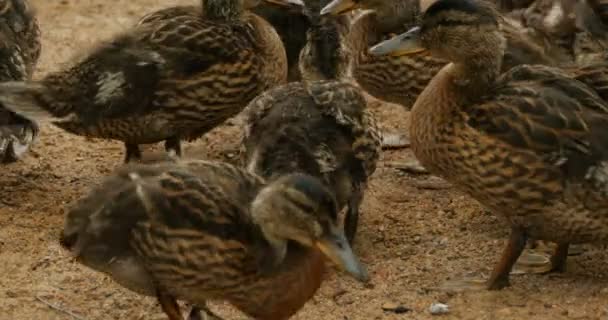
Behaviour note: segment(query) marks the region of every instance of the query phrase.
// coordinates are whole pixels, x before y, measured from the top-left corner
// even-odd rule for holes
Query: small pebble
[[[392,312],[397,314],[401,314],[406,313],[411,311],[413,310],[408,307],[404,306],[394,302],[387,302],[382,305],[382,307],[383,311],[388,312]]]
[[[440,315],[449,313],[449,306],[445,304],[439,303],[435,303],[430,306],[429,310],[432,315]]]

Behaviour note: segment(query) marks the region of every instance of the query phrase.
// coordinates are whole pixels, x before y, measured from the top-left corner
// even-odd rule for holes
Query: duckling
[[[392,57],[388,56],[370,56],[365,53],[354,72],[357,82],[368,92],[377,98],[402,105],[410,108],[418,96],[433,77],[448,61],[436,57],[425,55]],[[322,14],[340,14],[357,9],[373,10],[376,14],[372,21],[355,21],[354,24],[361,23],[370,24],[374,27],[354,28],[358,30],[376,30],[367,35],[362,34],[358,36],[372,41],[377,40],[383,35],[372,34],[376,32],[384,35],[388,33],[401,33],[407,31],[406,27],[413,26],[416,22],[418,17],[428,4],[413,0],[386,1],[378,0],[334,0],[322,9]],[[530,37],[519,29],[516,24],[508,19],[501,19],[504,33],[508,40],[508,48],[505,52],[503,71],[520,64],[533,63],[553,65],[558,62],[557,57],[552,57],[550,50],[545,50]]]
[[[311,27],[308,32],[306,44],[300,56],[300,70],[305,80],[277,87],[264,93],[252,101],[245,111],[247,125],[242,144],[244,165],[249,171],[272,181],[292,172],[307,174],[319,178],[336,196],[339,208],[347,208],[344,226],[346,235],[352,245],[357,231],[359,212],[367,181],[374,171],[381,151],[381,135],[373,116],[367,108],[367,103],[360,88],[348,82],[352,56],[343,39],[348,34],[348,19],[344,17],[319,17],[319,7],[307,0],[307,11],[310,15]]]
[[[148,14],[134,27],[102,45],[73,67],[49,75],[38,82],[9,82],[0,85],[0,101],[9,109],[19,114],[37,119],[50,120],[58,127],[75,134],[123,141],[126,149],[125,161],[141,159],[139,144],[152,143],[164,140],[167,151],[181,155],[181,140],[197,138],[242,110],[248,102],[261,92],[286,81],[287,71],[286,54],[279,37],[273,28],[263,19],[245,10],[257,4],[258,0],[202,0],[202,6],[175,7]],[[285,4],[294,0],[264,0]]]
[[[0,81],[30,80],[39,57],[41,49],[39,24],[28,1],[24,0],[0,0],[0,52]],[[38,132],[38,125],[34,122],[10,111],[0,105],[0,162],[14,162],[21,158],[30,148]]]
[[[124,287],[144,295],[156,296],[163,310],[171,320],[183,319],[175,299],[189,300],[195,307],[190,314],[193,319],[202,311],[216,318],[206,307],[206,300],[225,300],[254,319],[287,319],[301,308],[314,294],[321,284],[325,270],[325,260],[333,261],[360,281],[368,281],[367,273],[352,251],[337,221],[337,206],[332,194],[315,178],[301,174],[290,174],[268,183],[261,178],[226,163],[178,159],[154,164],[129,164],[121,168],[72,206],[67,215],[60,242],[82,265],[107,274]]]
[[[608,243],[608,177],[605,131],[608,126],[608,104],[589,84],[595,83],[600,87],[606,83],[597,77],[600,73],[582,69],[565,70],[541,65],[521,65],[501,73],[506,40],[500,29],[500,17],[493,5],[477,0],[437,0],[422,16],[420,25],[403,34],[374,46],[370,53],[399,55],[425,52],[452,61],[439,72],[421,94],[412,109],[410,133],[412,149],[417,157],[428,170],[446,179],[507,220],[511,226],[511,235],[501,259],[484,285],[487,289],[499,289],[509,285],[509,274],[529,238],[554,242],[558,244],[550,260],[552,272],[565,270],[569,244],[591,242]],[[475,287],[474,282],[464,287]]]

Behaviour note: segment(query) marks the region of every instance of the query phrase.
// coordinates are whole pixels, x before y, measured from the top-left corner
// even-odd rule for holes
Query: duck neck
[[[350,61],[343,47],[343,40],[346,26],[344,17],[319,17],[312,22],[308,34],[307,44],[301,54],[305,55],[301,58],[300,70],[304,80],[337,80],[346,77],[350,68]]]
[[[203,15],[206,19],[213,20],[218,20],[227,21],[239,19],[243,13],[244,9],[241,0],[202,0]]]
[[[440,70],[419,96],[411,110],[410,135],[412,142],[412,149],[420,161],[431,170],[441,170],[442,167],[437,165],[436,155],[433,150],[446,136],[450,136],[453,128],[461,124],[458,114],[465,111],[467,107],[473,105],[493,88],[499,75],[502,61],[502,50],[497,50],[495,45],[492,49],[478,49],[476,55],[469,55],[467,59],[460,62],[452,62]]]
[[[451,72],[454,84],[459,89],[460,95],[471,99],[475,99],[488,90],[492,88],[500,74],[503,60],[505,42],[503,37],[499,43],[489,46],[481,46],[465,59],[457,62],[453,62]]]

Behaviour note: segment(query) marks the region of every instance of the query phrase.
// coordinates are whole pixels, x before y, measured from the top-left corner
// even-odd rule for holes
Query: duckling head
[[[477,64],[480,62],[487,66],[489,60],[496,61],[500,65],[506,46],[506,42],[500,27],[501,18],[493,4],[482,0],[439,0],[429,6],[422,16],[419,24],[408,31],[374,46],[370,50],[371,55],[384,55],[388,54],[396,56],[428,51],[435,57],[445,59],[455,63]]]
[[[288,241],[294,241],[304,246],[317,248],[331,261],[360,281],[365,281],[369,279],[366,269],[358,260],[351,248],[338,221],[338,211],[335,197],[315,178],[300,174],[293,174],[279,178],[261,190],[252,204],[251,210],[253,218],[274,250],[279,262],[285,257]]]

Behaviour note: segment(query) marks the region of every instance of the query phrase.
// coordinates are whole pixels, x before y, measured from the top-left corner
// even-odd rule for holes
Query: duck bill
[[[370,54],[378,56],[385,55],[399,56],[413,54],[426,51],[426,48],[423,47],[420,40],[420,27],[415,27],[406,32],[384,41],[374,46],[369,50]]]
[[[366,282],[370,280],[366,269],[359,261],[352,250],[342,230],[336,234],[331,235],[317,241],[316,246],[334,263],[343,270],[348,273],[356,279],[362,282]]]
[[[304,0],[263,0],[269,3],[275,4],[281,6],[290,7],[288,6],[293,6],[304,7],[305,5],[303,1]]]
[[[333,0],[323,8],[320,12],[321,15],[325,15],[329,14],[334,15],[339,15],[353,10],[357,8],[357,3],[353,0]]]

